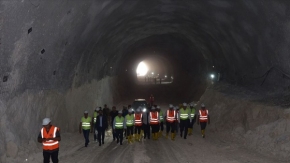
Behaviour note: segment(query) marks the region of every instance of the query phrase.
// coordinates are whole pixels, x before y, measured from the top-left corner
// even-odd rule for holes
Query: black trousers
[[[135,126],[135,134],[138,134],[136,133],[140,134],[141,132],[142,126]]]
[[[180,131],[182,133],[180,133],[182,136],[184,130],[184,138],[186,138],[188,130],[189,119],[188,121],[188,119],[186,120],[180,120]]]
[[[97,128],[98,134],[98,139],[100,145],[103,141],[104,143],[105,133],[105,128],[103,127],[99,127]]]
[[[160,129],[159,130],[163,131],[164,129],[164,122],[162,122],[164,121],[160,122]]]
[[[208,122],[200,122],[201,130],[205,130],[207,123]]]
[[[134,135],[133,134],[133,126],[127,126],[127,135],[126,136]]]
[[[43,159],[44,157],[43,163],[49,163],[50,161],[50,157],[53,163],[58,163],[58,152],[60,151],[56,150],[58,151],[51,152],[43,151]]]
[[[86,148],[89,143],[89,137],[90,129],[86,130],[83,129],[83,133],[85,140],[85,144]]]
[[[195,116],[192,120],[192,122],[189,121],[189,126],[187,127],[193,129],[193,125],[194,125],[196,118],[195,120]]]
[[[170,130],[172,134],[173,132],[174,134],[176,124],[174,123],[176,122],[168,123],[170,122],[166,122],[166,133],[169,133]]]
[[[144,140],[147,136],[148,139],[150,139],[150,125],[148,124],[144,124],[143,122],[142,126],[144,131]]]
[[[124,129],[117,129],[115,130],[116,134],[117,141],[121,142],[119,143],[122,144],[123,140],[123,133]]]
[[[112,133],[113,137],[113,140],[117,139],[116,138],[116,132],[114,132]],[[112,132],[113,130],[113,123],[112,125]]]
[[[97,131],[97,130],[94,126],[93,130],[94,136],[94,142],[97,138],[97,134],[94,132]],[[95,127],[95,122],[94,125]]]
[[[159,131],[159,124],[153,124],[152,126],[151,124],[152,133],[158,133]]]

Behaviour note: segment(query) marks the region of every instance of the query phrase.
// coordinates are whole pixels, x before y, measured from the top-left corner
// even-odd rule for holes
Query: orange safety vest
[[[158,118],[159,116],[157,111],[155,112],[150,112],[150,122],[151,126],[153,124],[158,124]]]
[[[135,122],[135,126],[142,126],[142,113],[136,113],[134,114]]]
[[[199,121],[202,122],[207,122],[208,120],[208,110],[199,110],[199,116],[200,114],[199,119]]]
[[[171,123],[175,121],[176,119],[176,111],[174,110],[167,110],[167,114],[166,118],[167,122]]]
[[[51,138],[55,138],[56,136],[56,132],[60,130],[58,129],[60,128],[53,126],[52,125],[48,133],[47,132],[45,128],[43,127],[41,130],[41,134],[42,138],[47,138],[45,139]],[[50,151],[55,150],[59,148],[59,141],[51,140],[47,140],[49,141],[46,141],[42,143],[43,145],[43,150],[47,150],[45,151],[49,150]]]

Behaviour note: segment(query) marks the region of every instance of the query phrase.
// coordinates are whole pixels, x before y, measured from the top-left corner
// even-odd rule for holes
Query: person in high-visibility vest
[[[189,111],[190,109],[190,115],[192,119],[191,123],[189,123],[188,131],[188,135],[192,135],[193,131],[193,126],[196,119],[196,115],[195,117],[196,111],[195,107],[196,105],[192,103],[190,105]]]
[[[190,111],[191,110],[187,109],[187,104],[185,103],[183,103],[183,107],[180,109],[179,114],[180,131],[180,135],[181,137],[184,136],[184,139],[188,138],[187,137],[188,128],[188,124],[192,122],[192,119],[190,115]],[[183,136],[183,131],[184,131],[184,135]]]
[[[154,106],[151,109],[151,110],[149,114],[149,121],[152,131],[153,139],[156,140],[158,139],[158,135],[159,123],[160,122],[159,117],[160,119],[159,114]]]
[[[99,109],[100,111],[99,107],[96,107],[94,112],[93,115],[92,122],[93,126],[95,126],[96,122],[96,119],[98,115]],[[98,142],[97,136],[98,132],[96,128],[94,127],[93,127],[94,139],[95,142]]]
[[[86,111],[85,110],[84,115],[81,119],[81,121],[79,125],[79,132],[81,135],[82,131],[85,139],[85,147],[87,147],[89,143],[89,136],[90,130],[92,134],[93,130],[92,118],[88,116],[88,111]]]
[[[171,105],[170,103],[169,108],[166,112],[166,138],[168,138],[169,132],[170,130],[171,132],[171,140],[174,140],[175,127],[176,123],[175,125],[176,121],[176,110],[174,110],[172,103]]]
[[[125,117],[125,119],[127,130],[127,135],[126,135],[128,139],[128,143],[133,143],[133,135],[134,119],[134,114],[133,116],[132,111],[134,110],[130,109],[129,108],[128,113]]]
[[[159,113],[159,121],[160,119],[159,128],[158,137],[161,137],[163,133],[164,128],[164,124],[163,121],[164,123],[164,118],[163,111],[162,111],[160,106],[157,106],[157,109]]]
[[[43,144],[43,162],[46,163],[50,163],[50,157],[53,163],[58,163],[59,144],[59,141],[61,141],[60,130],[58,127],[51,125],[51,122],[50,118],[44,118],[42,124],[43,126],[38,136],[38,142]]]
[[[134,115],[135,133],[135,138],[137,141],[141,141],[141,137],[142,123],[142,116],[141,109],[142,109],[140,106],[138,109],[137,107],[136,113]]]
[[[126,126],[125,119],[122,115],[122,111],[118,111],[118,116],[115,117],[113,123],[113,132],[117,133],[116,134],[117,141],[117,145],[120,141],[120,145],[122,145],[123,139],[123,134],[125,129],[126,131]]]
[[[201,129],[201,133],[203,138],[205,138],[205,133],[206,125],[209,124],[210,124],[210,118],[208,110],[205,108],[205,104],[202,103],[201,106],[201,110],[200,108],[198,115],[197,122],[198,126],[200,123]]]

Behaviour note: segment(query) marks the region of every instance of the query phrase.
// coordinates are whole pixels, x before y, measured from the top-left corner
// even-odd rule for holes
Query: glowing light
[[[216,75],[212,74],[209,76],[213,79],[216,77],[214,76]]]
[[[142,61],[142,62],[139,63],[137,69],[136,70],[137,76],[145,76],[147,74],[148,70],[148,68],[146,64]]]

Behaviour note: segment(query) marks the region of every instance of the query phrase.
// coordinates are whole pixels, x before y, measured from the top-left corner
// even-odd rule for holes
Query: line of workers
[[[106,106],[102,109],[98,107],[95,110],[92,118],[88,116],[88,111],[85,111],[83,116],[79,125],[79,132],[84,134],[85,142],[85,147],[87,147],[89,143],[89,132],[94,133],[94,140],[99,143],[99,147],[104,144],[105,132],[108,129],[109,125],[112,126],[113,136],[113,141],[117,141],[121,146],[123,142],[124,133],[129,143],[133,143],[133,141],[141,141],[141,139],[149,139],[152,132],[152,140],[156,140],[161,137],[164,129],[164,122],[166,126],[166,138],[168,138],[170,133],[171,140],[174,140],[179,131],[180,132],[180,136],[186,139],[188,135],[192,135],[194,122],[198,122],[196,123],[201,126],[201,134],[204,139],[205,135],[205,129],[207,124],[210,124],[210,120],[209,113],[204,104],[201,104],[201,109],[196,113],[195,104],[191,103],[192,104],[183,103],[182,105],[174,107],[171,103],[168,108],[164,114],[160,106],[153,105],[149,110],[139,107],[134,111],[129,105],[127,110],[125,109],[118,111],[113,106],[111,113]],[[150,131],[151,126],[151,132]]]

